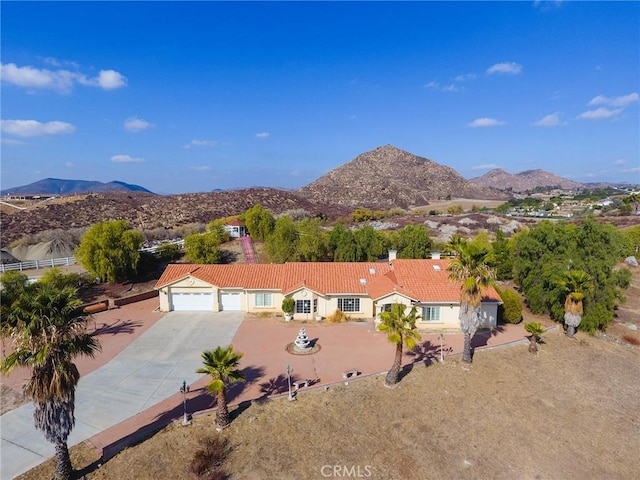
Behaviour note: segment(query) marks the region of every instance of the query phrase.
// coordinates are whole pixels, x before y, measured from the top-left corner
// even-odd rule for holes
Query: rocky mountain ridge
[[[470,182],[483,187],[492,188],[504,191],[510,191],[519,193],[529,191],[539,187],[558,187],[564,190],[581,190],[587,187],[586,185],[581,183],[570,180],[540,169],[522,171],[516,174],[512,174],[500,168],[496,168],[489,171],[481,176],[470,179]]]
[[[452,197],[475,199],[508,199],[508,195],[493,189],[471,183],[458,174],[454,169],[405,151],[391,145],[385,145],[360,155],[349,162],[340,166],[298,191],[304,197],[318,203],[331,203],[352,208],[362,207],[380,209],[397,207],[405,208],[428,205],[430,200]]]
[[[23,236],[49,230],[64,229],[83,229],[101,221],[120,219],[126,219],[132,227],[142,230],[149,230],[160,227],[171,228],[200,223],[205,224],[216,218],[240,214],[255,204],[260,204],[271,211],[274,215],[290,211],[303,211],[310,215],[321,213],[333,218],[348,214],[347,210],[313,203],[292,192],[268,188],[254,188],[241,190],[163,196],[142,192],[115,191],[65,197],[51,201],[41,202],[24,210],[7,211],[3,210],[0,219],[2,230],[2,246],[7,246]]]

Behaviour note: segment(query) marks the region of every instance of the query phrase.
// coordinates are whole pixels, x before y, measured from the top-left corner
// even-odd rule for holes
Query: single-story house
[[[160,311],[204,310],[217,312],[230,310],[256,314],[260,313],[281,314],[282,299],[292,297],[295,301],[294,319],[309,320],[325,317],[339,309],[355,320],[375,318],[394,303],[405,303],[407,307],[416,306],[421,317],[418,327],[440,329],[459,328],[460,284],[449,281],[448,259],[413,260],[409,259],[394,259],[388,262],[375,263],[319,262],[272,264],[237,264],[223,265],[169,264],[154,288],[159,289]],[[497,292],[491,287],[483,299],[481,313],[483,327],[496,326],[498,305],[502,303]]]
[[[248,235],[247,228],[242,221],[235,219],[231,219],[228,223],[224,225],[224,228],[229,234],[232,238],[239,238]]]

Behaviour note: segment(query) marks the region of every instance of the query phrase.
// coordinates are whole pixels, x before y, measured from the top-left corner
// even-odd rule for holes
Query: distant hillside
[[[300,194],[315,202],[345,206],[385,209],[395,207],[406,208],[412,206],[428,205],[429,201],[448,197],[478,199],[507,199],[507,195],[493,189],[473,184],[468,181],[451,168],[402,150],[390,145],[386,145],[362,154],[299,190]]]
[[[153,193],[145,188],[137,185],[133,185],[118,181],[113,181],[106,183],[95,181],[75,180],[48,178],[26,185],[2,190],[1,194],[45,195],[50,194],[60,195],[69,194],[76,194],[92,192],[123,191],[136,191],[140,192]]]
[[[585,188],[585,185],[553,174],[540,169],[524,171],[516,174],[511,174],[502,169],[498,168],[489,171],[480,177],[469,180],[473,183],[480,186],[493,188],[506,191],[523,192],[535,189],[537,187],[559,187],[565,190],[580,190]]]
[[[162,196],[144,192],[122,191],[100,192],[66,197],[48,202],[40,202],[25,210],[19,210],[1,214],[0,220],[2,246],[6,246],[26,235],[51,230],[66,230],[87,228],[96,223],[107,220],[126,219],[132,227],[142,230],[164,227],[168,229],[193,224],[205,224],[217,218],[240,214],[256,204],[262,205],[275,215],[290,211],[306,212],[310,215],[315,215],[321,212],[329,218],[336,218],[348,214],[348,210],[313,203],[295,193],[271,188],[252,188],[243,190],[203,193],[194,193]]]

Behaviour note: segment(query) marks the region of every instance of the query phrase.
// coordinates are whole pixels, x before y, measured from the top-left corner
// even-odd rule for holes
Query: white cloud
[[[41,69],[28,66],[20,67],[13,63],[7,64],[0,64],[0,77],[2,81],[21,87],[33,89],[44,89],[54,90],[60,93],[67,93],[72,90],[75,83],[87,86],[99,87],[107,90],[119,88],[126,86],[127,82],[126,77],[114,70],[101,70],[97,76],[93,78],[89,78],[84,74],[63,69],[55,70]],[[55,60],[51,59],[47,63],[51,63]]]
[[[491,163],[493,164],[483,164],[475,166],[472,167],[472,170],[489,170],[499,168],[499,166],[495,164]]]
[[[22,137],[31,137],[53,135],[74,133],[75,128],[72,124],[59,121],[53,121],[44,123],[34,120],[0,120],[0,130],[5,133]]]
[[[193,166],[189,169],[196,171],[208,171],[212,170],[212,167],[210,166]]]
[[[444,86],[442,89],[443,92],[456,92],[461,90],[459,87],[454,84],[449,84],[451,85]]]
[[[623,170],[622,172],[625,173],[636,173],[640,172],[640,167],[634,167],[632,168]]]
[[[638,101],[639,97],[638,93],[634,92],[627,95],[609,98],[602,95],[599,95],[593,98],[587,105],[606,105],[611,107],[624,108],[629,105]]]
[[[474,79],[477,75],[470,73],[455,76],[449,84],[443,85],[436,81],[432,81],[424,85],[424,88],[427,88],[437,90],[444,92],[456,92],[461,91],[464,89],[457,84]]]
[[[504,62],[502,63],[498,63],[493,65],[487,69],[486,73],[490,75],[495,73],[502,74],[509,74],[513,75],[522,73],[523,65],[513,62]]]
[[[496,119],[484,117],[483,118],[479,118],[467,124],[468,127],[473,128],[478,128],[489,127],[500,126],[505,124],[505,122]]]
[[[545,116],[539,120],[533,122],[533,126],[546,127],[550,127],[559,126],[561,123],[559,114],[554,113]]]
[[[117,163],[139,163],[144,162],[144,159],[139,157],[132,157],[129,155],[118,154],[111,157],[110,161]]]
[[[71,162],[65,162],[65,167],[70,168],[71,168],[75,167],[75,164]]]
[[[73,81],[73,73],[63,70],[55,72],[45,69],[39,69],[27,66],[25,67],[19,67],[13,63],[8,64],[0,64],[0,78],[5,82],[22,87],[46,89],[53,89],[61,91],[65,91],[71,88]]]
[[[608,119],[616,116],[620,114],[623,109],[616,109],[612,110],[604,107],[600,107],[599,109],[586,111],[580,114],[577,118],[589,120],[597,120]]]
[[[548,0],[544,1],[540,0],[534,0],[534,7],[538,8],[542,11],[547,11],[554,7],[558,8],[562,5],[563,1],[564,0]]]
[[[453,81],[458,82],[460,82],[472,80],[476,78],[476,75],[473,73],[465,73],[467,74],[462,74],[457,76],[453,78]]]
[[[256,139],[266,139],[270,137],[270,133],[266,132],[259,132],[261,133],[257,133],[255,136]]]
[[[626,160],[624,159],[618,159],[614,161],[614,165],[622,165],[626,164]]]
[[[185,144],[182,148],[189,149],[193,147],[213,147],[218,145],[218,142],[214,141],[202,140],[193,139],[189,144]]]
[[[146,121],[146,120],[134,117],[131,117],[124,121],[123,125],[124,129],[130,132],[136,133],[153,127],[154,125]]]
[[[11,139],[3,137],[0,139],[0,143],[3,145],[10,146],[20,145],[24,145],[27,143],[26,142],[14,139]]]
[[[100,87],[106,90],[115,89],[123,87],[127,85],[127,79],[123,75],[116,71],[111,69],[109,70],[101,70],[97,78],[97,82]]]

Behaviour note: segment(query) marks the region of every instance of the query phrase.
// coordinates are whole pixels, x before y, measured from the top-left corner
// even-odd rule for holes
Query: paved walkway
[[[239,312],[210,313],[184,312],[166,314],[110,362],[82,378],[79,384],[76,405],[76,426],[69,441],[70,446],[86,440],[102,453],[105,460],[133,441],[142,438],[183,415],[182,395],[177,391],[185,379],[192,389],[187,395],[189,412],[205,412],[213,408],[213,398],[205,389],[210,379],[194,374],[201,362],[200,355],[203,350],[233,343],[235,350],[244,353],[241,366],[248,381],[243,384],[233,384],[229,390],[230,405],[287,392],[286,366],[291,366],[293,380],[312,380],[317,387],[343,381],[343,372],[357,370],[361,376],[384,372],[391,366],[395,350],[383,334],[376,332],[372,321],[338,324],[285,322],[281,319],[248,317],[242,321]],[[53,456],[53,448],[33,426],[31,406],[24,406],[2,416],[2,480],[12,478]],[[441,352],[444,358],[462,353],[463,339],[462,334],[445,334],[442,351],[438,334],[424,335],[417,351],[405,353],[404,364],[425,365],[439,360]],[[472,342],[477,351],[526,339],[526,333],[522,325],[504,325],[494,332],[478,332]],[[310,338],[321,347],[314,355],[290,355],[285,347],[293,341],[302,325]]]
[[[76,391],[76,424],[67,443],[71,446],[88,439],[158,404],[178,391],[184,380],[191,384],[202,376],[194,372],[201,364],[200,352],[230,343],[243,318],[238,312],[211,313],[205,312],[173,312],[165,315],[109,362],[81,378]],[[1,479],[10,479],[32,468],[54,455],[54,448],[33,425],[33,404],[28,404],[4,414],[1,418],[2,431],[1,458]]]

